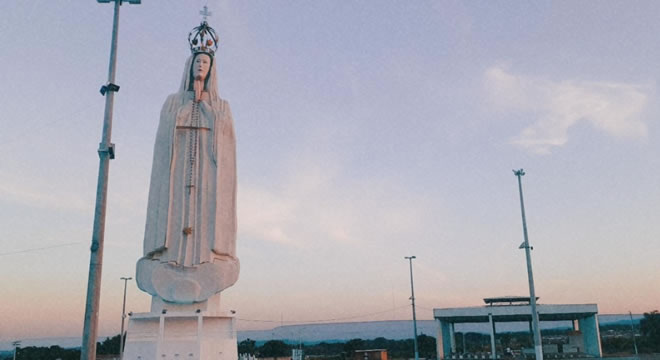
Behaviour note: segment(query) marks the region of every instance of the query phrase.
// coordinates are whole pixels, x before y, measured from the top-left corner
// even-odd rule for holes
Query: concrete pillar
[[[450,323],[449,325],[450,341],[451,353],[455,354],[456,352],[457,354],[456,347],[455,331],[455,327],[454,323]]]
[[[451,354],[452,349],[451,345],[450,334],[450,323],[439,320],[441,319],[436,319],[437,328],[436,347],[437,355],[438,359],[443,359],[448,358]]]
[[[159,331],[157,341],[156,350],[156,354],[161,354],[162,352],[162,348],[164,337],[165,320],[165,316],[166,315],[162,314],[159,317]]]
[[[491,346],[491,359],[496,359],[497,357],[496,352],[495,331],[495,325],[492,314],[490,312],[489,315],[490,334]]]
[[[444,358],[443,346],[442,337],[442,327],[441,322],[439,319],[435,319],[436,325],[436,357],[438,360]]]
[[[584,345],[585,347],[584,352],[590,355],[597,357],[602,357],[602,350],[600,338],[599,329],[598,314],[593,314],[595,315],[589,317],[583,318],[578,320],[578,324],[579,328],[582,333]]]

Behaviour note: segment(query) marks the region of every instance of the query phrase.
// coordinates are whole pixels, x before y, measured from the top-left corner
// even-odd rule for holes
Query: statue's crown
[[[218,38],[216,34],[214,29],[208,25],[208,23],[204,20],[201,24],[193,29],[189,34],[188,40],[192,54],[201,53],[207,53],[213,56],[218,47],[218,43],[217,42]]]

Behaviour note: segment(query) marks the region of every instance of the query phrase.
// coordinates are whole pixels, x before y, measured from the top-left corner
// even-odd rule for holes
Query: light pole
[[[124,281],[124,291],[123,296],[122,315],[121,321],[120,340],[120,360],[123,359],[124,339],[124,324],[126,316],[125,311],[126,299],[127,281],[132,280],[132,277],[122,277],[119,279]]]
[[[104,119],[101,142],[99,146],[98,153],[100,159],[97,185],[95,211],[92,238],[90,250],[90,260],[84,322],[81,351],[81,360],[94,360],[96,356],[96,349],[101,279],[106,209],[107,199],[107,191],[109,167],[109,160],[115,157],[114,145],[111,141],[112,120],[114,100],[114,94],[120,87],[114,84],[116,72],[116,56],[119,14],[119,10],[123,0],[96,0],[100,3],[107,3],[114,1],[114,11],[108,81],[101,89],[101,94],[106,96]],[[140,4],[141,0],[127,0],[132,4]]]
[[[412,260],[417,258],[415,256],[403,257],[409,260],[410,268],[411,291],[412,309],[413,321],[414,339],[413,337],[414,343],[414,352],[415,360],[419,360],[418,344],[417,339],[417,331],[416,320],[415,303],[414,288],[413,277]]]
[[[536,309],[536,299],[533,276],[531,258],[531,248],[529,245],[523,197],[521,178],[525,173],[523,169],[513,170],[513,171],[518,180],[523,229],[524,241],[519,248],[525,248],[530,297],[531,313],[532,319],[533,335],[535,347],[536,360],[543,360],[542,341],[539,324],[538,313]]]
[[[630,321],[631,331],[634,348],[635,354],[638,358],[638,350],[635,337],[634,325],[633,322],[632,314],[629,310]]]
[[[17,348],[21,345],[21,341],[15,341],[11,343],[14,348],[13,360],[16,360],[17,352]]]

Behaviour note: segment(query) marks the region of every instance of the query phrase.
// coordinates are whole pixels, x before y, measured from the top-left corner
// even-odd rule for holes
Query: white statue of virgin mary
[[[202,38],[191,42],[192,54],[186,63],[179,91],[167,98],[161,112],[154,149],[144,243],[144,256],[138,261],[136,279],[140,289],[167,302],[181,304],[202,302],[236,282],[239,271],[239,262],[236,256],[236,144],[232,117],[228,103],[217,95],[217,66],[211,46],[217,41],[211,28],[204,22],[200,26]],[[204,34],[212,38],[204,42]]]

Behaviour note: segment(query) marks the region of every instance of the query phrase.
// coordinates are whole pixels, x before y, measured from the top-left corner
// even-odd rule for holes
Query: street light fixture
[[[120,3],[125,1],[131,4],[141,4],[141,0],[119,0]],[[97,0],[97,2],[102,3],[108,3],[116,0]]]
[[[122,277],[119,279],[124,281],[124,291],[123,295],[122,316],[121,320],[120,341],[120,360],[123,359],[124,341],[124,324],[126,316],[125,310],[126,300],[127,281],[132,280],[132,277]]]
[[[514,174],[518,179],[520,202],[522,218],[524,241],[519,248],[525,248],[530,298],[533,335],[535,347],[536,360],[543,360],[542,341],[540,330],[538,313],[536,309],[536,298],[532,268],[531,257],[531,248],[529,244],[524,205],[521,181],[521,177],[525,175],[523,168],[518,170],[513,170]]]
[[[414,343],[414,352],[415,360],[419,360],[418,344],[417,337],[416,315],[415,306],[414,285],[413,281],[413,277],[412,260],[417,258],[415,256],[403,257],[409,260],[410,268],[411,291],[412,309],[413,321],[414,339],[413,337]]]
[[[92,238],[90,250],[90,261],[88,277],[83,334],[82,335],[81,360],[94,360],[96,356],[96,345],[97,339],[103,252],[107,198],[109,167],[109,161],[115,157],[115,147],[111,141],[112,119],[115,92],[119,91],[119,87],[115,83],[119,14],[119,10],[123,0],[114,0],[114,14],[108,77],[107,83],[101,87],[101,93],[106,99],[101,141],[98,151],[100,161],[99,166]],[[141,0],[127,0],[132,4],[140,4]],[[112,0],[96,0],[100,3],[108,3]]]

